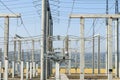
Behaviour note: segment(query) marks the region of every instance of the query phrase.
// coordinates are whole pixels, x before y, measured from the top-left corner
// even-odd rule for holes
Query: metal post
[[[119,74],[119,21],[118,17],[115,21],[115,77],[120,77]],[[118,0],[115,0],[115,14],[118,14],[119,13]]]
[[[35,65],[36,67],[35,63],[36,64],[34,60],[33,65],[33,77],[35,77],[36,72],[36,68]]]
[[[109,18],[108,21],[108,38],[107,36],[108,40],[108,80],[112,80],[112,18]]]
[[[21,58],[21,41],[18,41],[18,62],[20,62]]]
[[[27,60],[26,65],[26,80],[28,80],[29,70],[29,62]]]
[[[69,75],[71,75],[71,60],[69,60]],[[69,55],[69,59],[71,59],[71,51],[70,49]]]
[[[34,40],[32,40],[32,61],[33,73],[33,77],[35,77],[35,63],[34,58],[35,60],[34,55]]]
[[[36,76],[38,76],[38,62],[36,65]]]
[[[50,29],[49,33],[50,31],[50,36],[53,36],[53,23],[52,16],[49,20]],[[50,50],[52,53],[53,49],[53,41],[51,40],[49,40],[50,46]],[[50,74],[52,74],[52,61],[50,61]]]
[[[14,78],[14,71],[15,67],[14,66],[15,64],[13,60],[12,62],[12,78]]]
[[[46,45],[45,47],[46,39],[46,33],[45,35],[46,31],[45,32],[46,24],[46,0],[42,0],[42,15],[40,16],[42,16],[41,20],[42,18],[41,22],[42,20],[41,25],[41,61],[40,59],[41,63],[41,76],[40,80],[45,80],[46,76],[45,73],[46,75],[45,67],[46,69],[45,63],[44,65],[45,60],[44,59],[44,55],[46,52]]]
[[[55,74],[55,80],[60,80],[60,76],[59,67],[59,62],[54,63],[56,64],[55,69],[56,67]]]
[[[12,62],[13,64],[13,71],[12,78],[14,78],[14,74],[15,74],[17,68],[16,65],[16,41],[14,41],[14,61]],[[16,37],[13,38],[16,39]]]
[[[92,59],[93,65],[92,64],[93,68],[93,72],[92,72],[94,75],[95,65],[95,55],[94,44],[94,40],[95,42],[94,37],[95,29],[94,31],[95,25],[95,21],[93,21],[93,57],[92,55],[93,61]]]
[[[0,80],[1,80],[2,76],[1,77],[2,71],[2,48],[0,48]]]
[[[23,66],[23,55],[24,51],[22,49],[21,58],[21,80],[25,79],[22,77],[24,77]]]
[[[75,50],[75,70],[77,74],[77,67],[78,69],[77,62],[77,50]]]
[[[5,18],[5,22],[4,35],[4,59],[5,63],[4,61],[5,66],[4,79],[4,80],[8,80],[8,51],[9,37],[9,17],[7,15]]]
[[[106,40],[106,74],[108,74],[108,38]],[[108,27],[107,28],[108,24],[108,18],[106,18],[106,35],[107,33],[106,37],[108,37]],[[108,0],[106,0],[106,14],[108,14]]]
[[[24,78],[23,67],[23,61],[21,59],[21,80],[25,79]]]
[[[98,74],[100,74],[100,63],[101,65],[100,60],[100,35],[98,35]]]
[[[68,49],[69,43],[69,39],[68,34],[65,39],[65,55],[64,55],[68,60],[69,56],[68,51],[69,47]],[[70,62],[66,61],[67,62],[66,67],[66,73],[69,73],[69,69],[68,64]]]
[[[85,51],[85,47],[84,34],[84,18],[81,18],[80,27],[80,39],[81,37],[80,44],[80,52],[81,50],[80,55],[80,80],[84,80],[84,57]]]
[[[2,62],[0,60],[0,80],[1,80],[2,76],[1,77],[2,69]]]
[[[47,6],[46,19],[46,50],[48,53],[49,49],[49,43],[48,39],[49,33],[49,7]],[[47,59],[45,60],[46,62],[46,72],[45,76],[46,74],[46,80],[49,75],[48,72],[49,74],[49,62],[51,62]],[[48,3],[48,1],[46,2]],[[47,5],[48,5],[49,4],[47,4]]]
[[[19,76],[20,74],[20,67],[21,55],[21,41],[18,41],[18,59],[17,70]]]
[[[53,36],[53,25],[51,24],[52,20],[50,17],[49,22],[49,28],[50,26],[49,32],[50,36]],[[49,51],[52,52],[53,50],[52,40],[49,39],[51,38],[48,38],[49,42]],[[52,73],[52,61],[50,59],[50,68],[49,75],[53,74]]]
[[[30,79],[32,79],[33,70],[32,67],[33,67],[32,64],[32,57],[31,55],[30,62]]]
[[[116,20],[115,23],[115,77],[119,77],[119,31],[118,28],[119,30],[119,26]]]
[[[68,36],[66,36],[65,43],[65,55],[69,56],[68,55],[68,45],[69,47],[68,39],[69,41]]]
[[[32,62],[30,60],[30,79],[32,79]]]
[[[119,63],[119,72],[120,72],[120,61]],[[120,73],[119,73],[119,77],[120,77]]]

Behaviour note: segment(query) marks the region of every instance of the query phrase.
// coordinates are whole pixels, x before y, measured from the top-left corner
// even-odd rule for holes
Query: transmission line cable
[[[68,20],[68,22],[67,33],[66,33],[68,36],[68,31],[70,27],[71,19],[70,17]],[[72,8],[70,14],[74,13],[73,12],[74,4],[75,4],[75,0],[73,0]]]
[[[21,23],[23,26],[28,35],[31,37],[31,36],[26,27],[23,21],[22,17],[20,17]],[[3,6],[7,8],[5,9],[7,9],[12,13],[16,15],[9,7],[6,6],[8,5],[6,5],[0,0],[0,1],[3,5]]]

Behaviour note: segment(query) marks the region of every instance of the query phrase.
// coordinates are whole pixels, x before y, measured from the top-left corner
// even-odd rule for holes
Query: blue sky
[[[72,13],[78,14],[87,13],[103,13],[104,15],[106,8],[106,0],[50,0],[51,7],[53,19],[54,21],[54,35],[66,35],[67,30],[68,28],[69,27],[68,34],[71,35],[79,36],[80,30],[80,20],[78,19],[71,19],[70,26],[69,26],[68,26],[68,22],[69,16],[71,12],[72,4],[73,6],[73,1],[75,1]],[[10,19],[10,37],[14,37],[15,34],[19,34],[20,36],[27,37],[32,36],[36,36],[40,35],[41,23],[41,16],[40,18],[41,12],[41,0],[1,0],[7,7],[15,13],[21,13],[22,18],[24,23],[27,30],[27,32],[25,29],[23,25],[21,25],[21,20],[19,19]],[[96,25],[95,30],[95,34],[101,34],[102,37],[105,37],[105,19],[96,19],[95,24]],[[92,36],[92,29],[93,19],[86,19],[85,26],[85,36],[87,37]],[[114,13],[115,0],[109,0],[109,13]],[[4,24],[4,18],[0,19],[0,37],[1,37],[5,36],[3,35],[4,31],[3,32]],[[11,13],[4,5],[0,3],[0,13]],[[103,48],[105,48],[105,39],[103,39],[103,43],[100,44],[104,46]],[[91,43],[87,41],[87,47],[89,48]],[[56,2],[59,1],[60,3]],[[104,51],[104,49],[101,50]],[[87,49],[89,50],[91,49]]]

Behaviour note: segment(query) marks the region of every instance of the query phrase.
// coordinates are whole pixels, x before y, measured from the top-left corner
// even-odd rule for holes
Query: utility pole
[[[4,76],[4,80],[8,80],[8,51],[9,37],[9,17],[7,17],[9,16],[5,17],[5,22],[4,35],[4,56],[5,64],[4,62],[5,66],[5,71]]]
[[[52,47],[50,45],[51,43],[49,37],[53,35],[51,35],[52,30],[53,32],[51,22],[52,22],[52,18],[51,11],[50,7],[49,0],[47,0],[47,5],[45,6],[47,6],[46,19],[46,51],[48,52],[52,52],[51,49]],[[51,64],[52,62],[50,60],[46,59],[46,78],[50,76],[51,72]]]
[[[117,17],[115,20],[115,77],[120,77],[119,70],[119,19]],[[118,0],[115,0],[115,14],[119,14],[119,5],[118,7],[119,3],[118,5]]]
[[[106,74],[108,74],[108,38],[106,38]],[[108,37],[108,18],[106,18],[106,37]],[[108,0],[106,0],[106,14],[108,14]]]
[[[21,58],[21,40],[18,40],[18,54],[17,58],[18,56],[17,63],[17,70],[16,68],[17,72],[17,73],[20,77],[20,70]],[[16,34],[15,37],[15,39],[21,39],[22,37]]]
[[[9,18],[16,18],[20,17],[20,14],[0,14],[0,17],[4,17],[5,18],[5,22],[4,35],[4,59],[5,69],[4,76],[4,80],[8,80],[8,50],[9,46],[8,48],[9,44]]]
[[[50,52],[49,51],[49,35],[50,37],[49,32],[49,26],[50,28],[49,23],[50,14],[49,1],[47,0],[47,6],[46,19],[46,52]],[[50,65],[49,66],[50,60],[46,59],[45,62],[46,60],[46,79],[49,75],[49,71]],[[47,54],[48,54],[49,53],[47,53]]]
[[[40,80],[45,80],[46,76],[46,70],[45,72],[46,67],[45,64],[44,55],[46,52],[46,45],[45,47],[46,39],[46,29],[45,31],[46,25],[46,11],[47,7],[46,6],[47,0],[42,0],[42,15],[40,16],[42,16],[41,20],[42,18],[41,22],[42,20],[41,25],[41,61],[40,59],[41,63],[41,76]]]
[[[80,55],[80,72],[81,70],[80,75],[80,80],[84,80],[84,62],[85,64],[84,59],[85,55],[84,57],[85,51],[85,42],[84,37],[85,39],[84,34],[84,18],[81,18],[81,20],[80,25],[81,23],[80,30],[80,38],[81,36],[80,45],[80,49],[81,47],[80,52],[81,50]]]
[[[108,25],[109,23],[108,28],[108,80],[112,80],[112,71],[113,73],[112,68],[112,18],[109,18],[108,21]]]

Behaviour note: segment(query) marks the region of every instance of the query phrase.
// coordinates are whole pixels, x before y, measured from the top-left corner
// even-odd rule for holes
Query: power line
[[[90,2],[82,2],[82,3],[78,1],[76,1],[76,4],[105,4],[107,3],[102,3]],[[69,3],[69,4],[73,2],[67,1],[61,1],[61,3],[66,3],[64,4]],[[108,4],[112,4],[114,3],[110,3]]]
[[[0,2],[3,3],[1,4],[7,8],[5,9],[8,9],[11,13],[16,14],[10,9],[0,0]]]
[[[26,27],[23,21],[22,17],[20,17],[21,23],[23,26],[25,30],[28,34],[30,36],[31,38],[31,36]],[[3,6],[7,7],[5,8],[7,9],[12,13],[16,15],[12,10],[8,7],[0,0],[0,1],[3,5]]]
[[[68,31],[70,26],[71,20],[71,18],[69,18],[68,21],[67,33],[66,33],[68,36]],[[75,2],[75,0],[73,0],[72,8],[70,14],[72,14]]]

